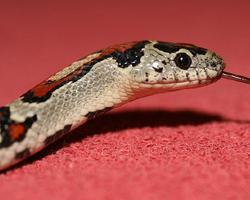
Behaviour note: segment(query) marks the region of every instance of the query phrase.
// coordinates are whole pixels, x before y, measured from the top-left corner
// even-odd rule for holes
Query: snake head
[[[225,65],[224,64],[223,59],[218,56],[213,52],[209,50],[189,44],[179,43],[160,42],[156,41],[152,41],[145,45],[143,50],[144,54],[141,58],[140,63],[136,66],[132,67],[130,71],[130,75],[135,82],[139,83],[140,86],[148,88],[164,88],[167,90],[177,90],[186,88],[190,88],[203,86],[214,82],[220,78],[222,74]]]

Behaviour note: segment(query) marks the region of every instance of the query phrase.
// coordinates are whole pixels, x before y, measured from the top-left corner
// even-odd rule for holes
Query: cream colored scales
[[[154,41],[140,41],[111,46],[111,47],[101,50],[75,62],[61,71],[50,77],[49,79],[38,85],[16,100],[0,109],[0,169],[4,169],[31,155],[40,150],[74,128],[82,124],[99,113],[121,105],[132,100],[152,94],[182,89],[200,87],[214,82],[222,77],[249,83],[249,79],[229,73],[224,72],[224,61],[214,53],[208,50],[191,45],[170,43]]]

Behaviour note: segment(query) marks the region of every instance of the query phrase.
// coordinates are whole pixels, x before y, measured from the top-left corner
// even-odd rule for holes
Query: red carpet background
[[[88,123],[32,158],[5,173],[0,174],[0,199],[40,200],[47,199],[62,200],[71,199],[105,199],[109,200],[120,199],[215,199],[250,199],[250,86],[225,80],[221,80],[213,85],[207,87],[158,95],[138,100]],[[250,76],[250,14],[248,1],[151,1],[58,1],[30,1],[1,1],[0,9],[0,105],[6,104],[51,74],[84,55],[112,44],[128,41],[147,39],[192,43],[212,49],[225,58],[228,71]]]

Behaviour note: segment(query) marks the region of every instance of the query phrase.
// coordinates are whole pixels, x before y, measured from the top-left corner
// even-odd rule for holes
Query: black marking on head
[[[173,43],[163,42],[159,42],[155,44],[154,43],[154,47],[161,51],[169,53],[173,53],[178,51],[180,48]]]
[[[8,107],[1,107],[0,110],[0,135],[1,133],[2,140],[0,143],[0,148],[8,147],[13,143],[22,141],[25,137],[27,132],[32,125],[33,123],[37,121],[37,117],[35,114],[33,117],[29,117],[22,123],[15,122],[14,120],[10,119],[10,108]],[[22,128],[23,130],[21,133],[17,130],[9,129],[12,127],[16,127],[18,126]],[[14,135],[15,133],[16,130],[16,135]]]
[[[168,63],[164,60],[163,59],[162,64],[166,65]]]
[[[186,77],[188,81],[191,81],[189,76],[190,74],[187,70],[186,75]]]
[[[98,116],[107,112],[113,108],[111,107],[106,107],[108,108],[104,108],[104,109],[93,112],[90,112],[85,115],[85,118],[86,116],[89,120],[92,119],[93,119]]]
[[[125,68],[131,65],[134,66],[138,65],[140,62],[141,57],[144,55],[143,49],[148,42],[149,44],[149,41],[142,41],[140,42],[139,42],[131,48],[128,49],[123,52],[118,52],[120,51],[113,52],[111,56],[117,61],[119,67],[124,68]]]
[[[196,75],[198,78],[197,78],[199,85],[201,82],[200,78],[199,80],[199,73],[197,68],[195,68]]]
[[[217,68],[217,63],[216,62],[212,62],[211,65],[211,67],[215,68],[216,66]]]
[[[205,55],[207,52],[207,50],[203,48],[199,47],[189,44],[182,43],[178,43],[162,42],[160,41],[155,44],[154,43],[154,47],[161,51],[169,53],[174,53],[180,50],[181,49],[185,49],[189,50],[195,57],[198,54]]]
[[[54,134],[46,138],[46,140],[44,142],[45,145],[48,145],[54,142],[69,132],[72,126],[73,125],[66,125],[63,129],[58,131]]]
[[[31,154],[29,149],[26,149],[16,154],[15,159],[20,160],[21,160],[30,156]]]
[[[164,68],[157,68],[153,67],[154,70],[159,73],[162,73],[163,69]]]
[[[207,77],[209,77],[207,70],[204,70]]]
[[[149,80],[149,73],[147,72],[145,72],[146,79],[145,80],[147,83]]]

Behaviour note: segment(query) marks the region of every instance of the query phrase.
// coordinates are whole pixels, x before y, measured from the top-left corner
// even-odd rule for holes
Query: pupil
[[[184,53],[181,53],[177,54],[177,55],[174,60],[177,66],[178,67],[185,70],[189,68],[192,62],[191,58],[186,54]]]

